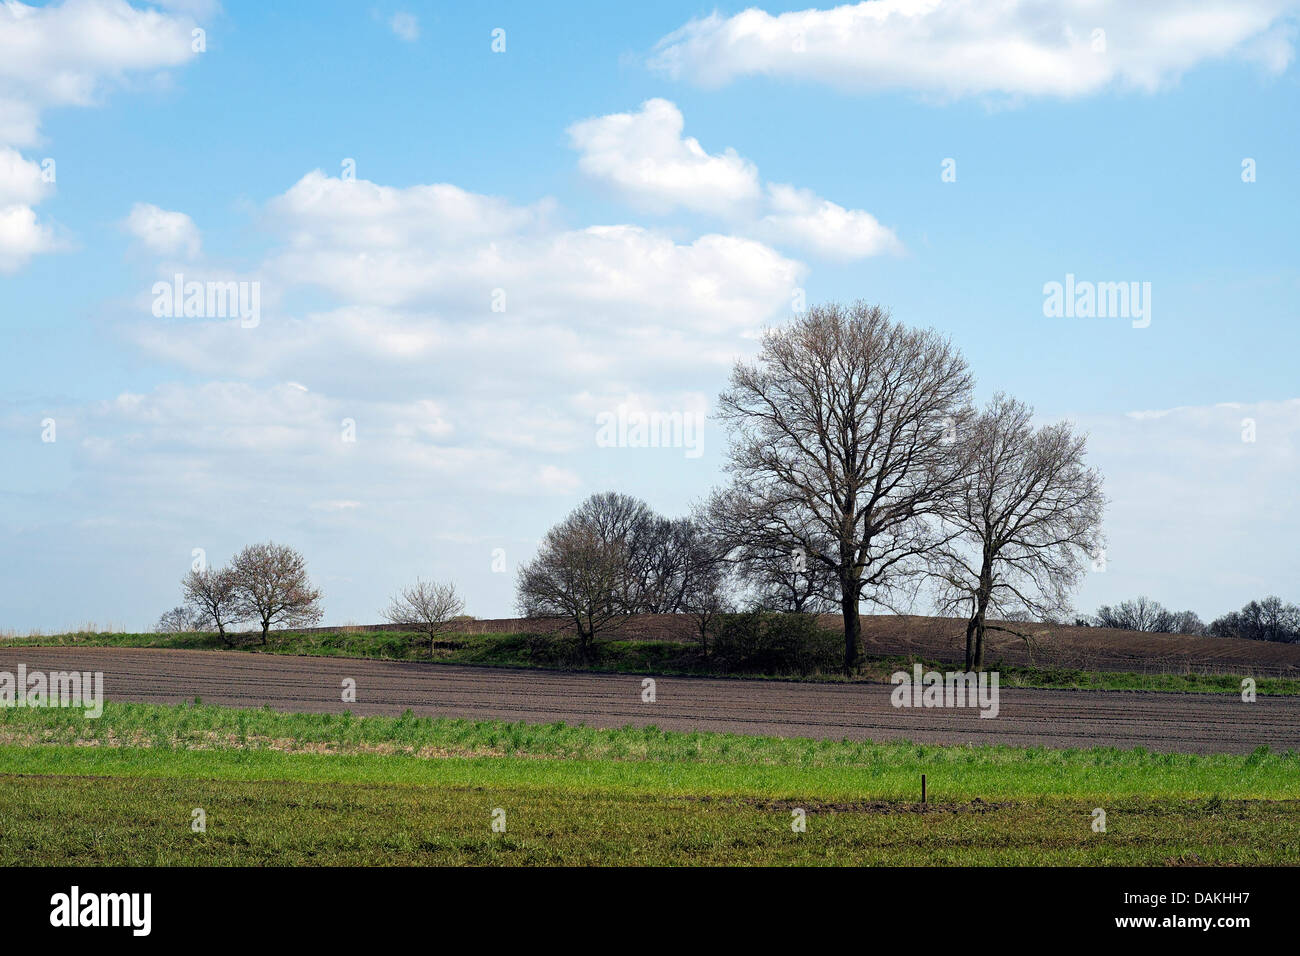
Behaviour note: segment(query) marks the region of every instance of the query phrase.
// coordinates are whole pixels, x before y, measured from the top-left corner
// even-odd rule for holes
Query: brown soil
[[[642,676],[478,668],[422,663],[153,649],[36,647],[0,649],[0,670],[14,672],[21,661],[31,670],[102,670],[107,698],[173,704],[199,697],[206,703],[240,707],[268,706],[285,711],[399,715],[408,709],[420,715],[535,722],[563,721],[605,728],[654,725],[664,729],[856,740],[904,739],[928,743],[1069,747],[1108,746],[1199,753],[1248,753],[1262,744],[1279,751],[1300,748],[1300,697],[1266,697],[1244,704],[1237,695],[1002,688],[997,718],[981,718],[975,708],[894,708],[890,702],[891,685],[883,683],[829,684],[672,677],[656,677],[656,703],[642,703]],[[356,679],[358,702],[341,702],[341,681]]]

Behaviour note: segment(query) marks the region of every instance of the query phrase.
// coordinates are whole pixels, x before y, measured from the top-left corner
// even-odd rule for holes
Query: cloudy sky
[[[1081,610],[1141,593],[1209,617],[1271,592],[1300,601],[1300,373],[1297,3],[1285,0],[878,1],[824,9],[683,4],[317,4],[311,18],[269,4],[76,0],[34,6],[0,5],[0,612],[0,630],[149,626],[175,602],[196,548],[218,564],[244,543],[272,538],[305,551],[331,623],[374,622],[392,590],[419,575],[455,579],[480,617],[513,614],[514,572],[546,529],[589,493],[616,487],[676,515],[720,481],[726,440],[710,420],[689,447],[608,447],[596,423],[620,410],[708,416],[733,360],[751,354],[762,328],[789,321],[801,302],[867,299],[950,336],[972,362],[982,397],[1001,389],[1090,431],[1092,458],[1107,476],[1109,552],[1078,595]],[[1131,315],[1047,315],[1045,286],[1137,282]],[[202,308],[175,310],[171,287],[196,284]],[[218,314],[207,292],[242,292],[244,310]]]

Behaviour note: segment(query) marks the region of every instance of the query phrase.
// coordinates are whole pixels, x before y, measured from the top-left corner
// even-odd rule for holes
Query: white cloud
[[[512,460],[508,451],[484,440],[479,430],[459,428],[441,404],[427,399],[399,402],[326,395],[291,382],[264,386],[232,381],[213,381],[195,385],[168,383],[146,393],[125,393],[93,405],[82,414],[61,416],[71,423],[59,440],[72,439],[106,483],[118,482],[119,490],[150,488],[149,500],[180,502],[166,492],[168,483],[183,476],[186,499],[221,492],[288,495],[307,484],[318,493],[317,501],[365,503],[368,497],[418,494],[431,480],[446,488],[551,494],[580,483],[570,469],[556,463],[523,464]]]
[[[1294,56],[1289,18],[1296,9],[1295,0],[1058,0],[1005,0],[995,3],[930,0],[871,0],[824,10],[811,9],[774,15],[753,7],[728,18],[716,13],[691,21],[658,43],[651,64],[671,75],[713,87],[750,74],[816,81],[851,90],[900,89],[947,97],[987,94],[1076,97],[1114,86],[1152,91],[1202,63],[1232,56],[1253,59],[1276,73],[1286,67]]]
[[[585,120],[569,127],[570,143],[580,151],[579,166],[586,175],[608,186],[635,205],[660,212],[681,208],[722,217],[737,229],[774,243],[792,245],[822,257],[843,261],[901,251],[902,245],[895,234],[864,210],[848,210],[805,189],[770,183],[763,190],[756,166],[729,148],[722,154],[708,154],[695,138],[683,138],[684,118],[677,106],[664,99],[647,100],[638,112],[613,114]]]
[[[0,274],[14,273],[33,256],[59,247],[49,226],[38,222],[34,206],[50,192],[37,163],[23,158],[13,147],[35,147],[39,142],[42,111],[50,108],[95,105],[110,86],[126,82],[134,73],[149,73],[183,64],[195,55],[191,48],[192,18],[133,6],[123,0],[71,0],[38,8],[10,0],[0,5]]]
[[[567,130],[573,147],[581,152],[579,167],[587,176],[611,186],[645,207],[664,212],[678,207],[720,214],[733,214],[738,209],[757,202],[761,193],[756,167],[729,148],[719,155],[708,154],[694,137],[683,137],[684,116],[672,102],[657,98],[646,101],[637,113],[618,113],[588,119],[574,124]]]
[[[123,82],[133,72],[151,72],[182,65],[196,55],[191,48],[192,18],[133,6],[123,0],[70,0],[38,8],[10,0],[0,7],[0,141],[27,147],[38,142],[40,113],[49,107],[93,105],[110,85]]]
[[[0,208],[0,274],[10,274],[23,267],[32,255],[56,249],[56,242],[50,229],[37,222],[35,210],[26,206],[14,205]]]
[[[524,315],[529,322],[562,321],[571,327],[599,328],[609,336],[646,324],[720,332],[754,326],[785,301],[805,270],[759,241],[714,233],[683,244],[657,232],[630,225],[591,226],[584,229],[557,229],[549,224],[551,203],[522,207],[446,185],[394,188],[328,178],[314,171],[269,205],[273,221],[287,234],[287,246],[275,253],[268,265],[288,283],[320,286],[352,304],[387,307],[437,306],[441,312],[474,317],[478,322],[500,322]],[[494,290],[502,290],[504,312],[492,311]]]
[[[888,253],[901,253],[902,245],[892,230],[880,224],[876,218],[863,210],[848,210],[809,191],[787,185],[769,184],[770,210],[759,223],[759,235],[777,243],[789,243],[809,250],[826,259],[853,260]]]
[[[554,202],[546,199],[530,207],[515,207],[504,199],[472,193],[450,184],[419,185],[403,188],[382,186],[363,179],[347,180],[328,176],[315,169],[270,203],[268,211],[275,227],[286,233],[293,247],[300,249],[332,248],[356,250],[400,249],[416,243],[429,247],[454,248],[468,241],[498,238],[545,225],[554,209]]]
[[[414,15],[407,12],[398,12],[390,19],[390,27],[395,35],[406,42],[413,42],[419,38],[420,32],[418,19]]]
[[[26,206],[35,206],[52,191],[52,186],[42,174],[40,163],[23,158],[17,150],[7,147],[0,146],[0,208],[17,205]]]
[[[150,251],[160,256],[183,256],[191,259],[197,257],[201,249],[201,237],[197,226],[189,216],[181,212],[164,210],[154,204],[136,203],[132,208],[124,224],[128,232],[135,237]]]

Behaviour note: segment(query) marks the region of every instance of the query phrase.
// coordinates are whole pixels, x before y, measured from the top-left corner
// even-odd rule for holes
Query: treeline
[[[536,558],[521,570],[518,600],[524,614],[561,615],[573,621],[582,647],[620,617],[638,610],[679,610],[699,617],[701,639],[708,639],[708,620],[747,595],[759,606],[799,611],[839,609],[843,620],[843,670],[851,674],[860,660],[860,603],[888,608],[909,604],[924,587],[942,611],[966,619],[966,669],[981,669],[986,630],[1017,630],[1006,621],[1056,619],[1069,612],[1069,595],[1103,547],[1101,476],[1086,464],[1086,439],[1065,422],[1034,427],[1032,408],[999,392],[980,410],[972,405],[973,377],[963,355],[940,334],[899,324],[877,305],[814,306],[789,326],[767,331],[754,362],[737,362],[717,407],[730,436],[729,485],[713,492],[688,520],[654,517],[641,502],[614,494],[594,496],[548,533]]]
[[[1113,605],[1103,605],[1094,617],[1076,618],[1074,624],[1153,633],[1168,633],[1222,637],[1231,637],[1270,642],[1300,643],[1300,607],[1274,596],[1248,602],[1240,611],[1233,611],[1215,619],[1208,626],[1192,611],[1175,612],[1165,609],[1160,603],[1144,596]]]
[[[310,627],[321,619],[321,592],[311,584],[303,554],[291,547],[269,542],[245,547],[236,554],[228,566],[205,566],[193,568],[181,581],[184,603],[163,614],[155,628],[158,632],[214,631],[225,646],[234,647],[238,625],[254,622],[260,627],[260,642],[266,645],[270,627]],[[436,636],[463,618],[464,604],[453,584],[418,580],[412,585],[402,589],[392,599],[383,614],[386,622],[421,633],[429,640],[431,655]]]
[[[609,492],[592,496],[547,532],[535,557],[519,569],[516,601],[524,616],[560,616],[571,622],[584,655],[598,634],[637,612],[693,614],[705,652],[718,641],[724,616],[736,611],[840,612],[843,622],[842,667],[854,673],[860,659],[860,604],[895,610],[912,607],[923,592],[939,613],[964,619],[966,670],[982,669],[986,631],[1004,631],[1028,638],[1031,623],[1071,620],[1071,595],[1091,566],[1104,559],[1102,477],[1086,460],[1086,438],[1065,421],[1035,426],[1031,406],[999,392],[981,409],[973,405],[974,378],[961,352],[936,331],[908,328],[876,305],[814,306],[790,325],[764,333],[756,359],[735,363],[717,413],[729,433],[729,484],[712,492],[685,518],[664,518],[635,497]],[[320,614],[298,553],[270,544],[241,551],[229,569],[193,573],[185,580],[186,605],[221,633],[238,619],[257,619],[264,639],[270,624],[302,625]],[[395,597],[386,618],[435,638],[463,609],[452,585],[419,581]],[[1213,622],[1208,632],[1270,640],[1295,640],[1296,608],[1269,597]],[[1195,632],[1206,629],[1192,612],[1170,612],[1143,598],[1100,609],[1095,623],[1132,629]],[[761,635],[779,627],[757,616],[743,626]]]

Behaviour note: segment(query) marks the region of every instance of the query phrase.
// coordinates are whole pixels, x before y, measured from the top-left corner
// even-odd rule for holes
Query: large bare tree
[[[454,584],[429,581],[418,579],[414,584],[403,589],[391,599],[389,606],[384,613],[385,619],[394,625],[411,627],[425,635],[429,642],[430,656],[433,657],[437,635],[448,629],[453,620],[464,612],[464,603],[457,593]]]
[[[825,563],[837,579],[845,636],[844,667],[850,673],[858,665],[861,629],[859,610],[863,596],[882,602],[897,584],[900,573],[933,544],[926,518],[957,479],[950,439],[967,415],[972,382],[965,360],[949,342],[931,330],[915,330],[893,321],[885,309],[859,302],[848,308],[834,304],[811,308],[790,326],[765,335],[757,361],[736,363],[728,390],[721,394],[719,416],[731,430],[730,466],[734,499],[744,503],[746,519],[756,522],[761,542],[779,541],[791,551],[801,548],[806,560]]]
[[[1100,525],[1104,507],[1100,474],[1085,463],[1086,439],[1065,422],[1033,428],[1031,407],[1000,393],[963,430],[956,443],[961,464],[961,478],[947,494],[942,512],[946,535],[929,556],[932,572],[939,584],[939,603],[942,611],[960,610],[966,618],[966,671],[982,670],[986,630],[1004,631],[1029,638],[1012,620],[1058,620],[1070,610],[1070,593],[1085,572],[1087,559],[1101,546]],[[1005,623],[991,624],[990,614]]]
[[[191,570],[182,580],[183,597],[186,605],[192,612],[195,626],[209,625],[215,628],[222,643],[230,647],[234,643],[227,634],[226,628],[247,618],[247,611],[235,586],[235,578],[230,570],[207,567],[203,571]]]
[[[305,559],[301,553],[288,546],[268,542],[246,546],[232,560],[230,569],[236,595],[247,617],[258,620],[261,627],[261,643],[266,644],[271,625],[302,627],[316,624],[321,618],[320,591],[312,587],[307,573]]]

